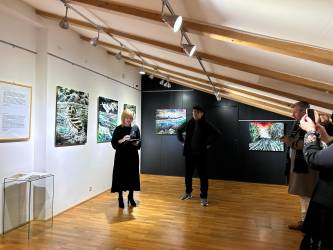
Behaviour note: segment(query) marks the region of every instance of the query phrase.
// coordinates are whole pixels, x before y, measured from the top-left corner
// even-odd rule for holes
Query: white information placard
[[[31,111],[31,100],[32,90],[31,86],[27,86],[19,84],[2,81],[0,81],[0,141],[11,141],[28,140],[30,137]]]

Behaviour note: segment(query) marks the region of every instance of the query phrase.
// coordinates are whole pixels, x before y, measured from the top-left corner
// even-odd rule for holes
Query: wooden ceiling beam
[[[262,35],[239,30],[228,27],[191,20],[184,18],[184,26],[186,31],[211,38],[216,40],[233,43],[243,46],[251,47],[295,57],[333,66],[333,50],[328,49],[281,39]],[[134,16],[157,22],[163,22],[161,19],[161,12],[146,9],[135,6],[108,0],[74,0],[71,2],[81,3],[106,10]]]
[[[248,105],[264,110],[282,115],[284,116],[291,117],[291,116],[290,112],[287,112],[280,109],[280,107],[277,109],[273,107],[272,107],[270,103],[260,102],[258,102],[258,100],[247,98],[242,96],[225,93],[222,93],[221,96],[222,97],[226,99],[234,101]],[[210,94],[214,95],[213,91],[209,88],[200,86],[194,83],[188,83],[182,79],[176,79],[172,77],[171,81],[180,85],[194,89],[200,91]],[[128,64],[133,66],[137,66],[136,64],[131,62],[127,62]],[[147,70],[148,73],[152,73],[153,74],[155,72]],[[159,77],[163,78],[163,74],[157,77]]]
[[[291,103],[281,103],[280,100],[279,100],[262,95],[243,90],[238,89],[233,87],[218,83],[214,83],[219,90],[223,93],[226,93],[238,95],[242,94],[258,98],[262,100],[268,101],[273,103],[274,107],[278,109],[279,108],[285,111],[290,111],[290,109]],[[195,83],[206,87],[210,89],[212,88],[210,83],[209,82],[209,81],[198,78],[193,77],[177,72],[159,67],[156,68],[160,71],[163,72],[175,79],[186,82],[191,83]],[[131,59],[127,57],[125,59],[128,61],[135,63],[136,66],[142,66],[141,61],[135,59]],[[151,65],[144,65],[145,68],[149,67],[149,71],[153,70],[153,72],[155,67],[157,66]],[[282,106],[275,105],[274,103],[281,105]]]
[[[212,77],[239,85],[276,95],[294,100],[303,100],[308,102],[313,105],[328,109],[333,110],[333,104],[317,100],[303,96],[297,95],[292,93],[279,90],[249,82],[243,81],[225,76],[210,72],[207,73]],[[205,75],[203,71],[198,69],[171,61],[140,52],[135,52],[143,57],[166,64],[197,73]],[[109,48],[120,50],[122,47],[103,42],[99,42],[100,45]],[[89,38],[83,37],[81,35],[81,39],[87,41],[91,40]]]
[[[258,95],[254,96],[262,100],[254,99],[251,97],[251,93],[247,92],[243,93],[244,92],[239,92],[236,90],[232,90],[227,87],[229,86],[222,86],[219,84],[215,85],[222,95],[233,96],[236,98],[244,98],[249,100],[254,101],[258,104],[265,106],[265,105],[275,109],[283,111],[287,113],[288,113],[292,112],[290,108],[285,106],[281,106],[271,103],[273,99],[267,100],[265,96]],[[191,85],[203,88],[212,92],[212,88],[210,84],[206,82],[195,82],[188,79],[184,79],[182,75],[181,78],[172,72],[171,73],[167,70],[160,70],[164,72],[169,76],[171,81],[175,80],[180,82],[187,83]],[[139,68],[142,67],[141,61],[129,58],[125,58],[125,62],[131,65],[135,66]],[[156,72],[153,65],[143,65],[146,71],[156,75],[164,75],[160,73],[162,72],[156,73]],[[248,96],[241,95],[244,94]]]
[[[208,62],[222,66],[227,67],[246,72],[270,78],[281,81],[292,83],[301,86],[321,91],[333,93],[333,84],[328,83],[306,78],[288,74],[282,72],[278,72],[263,68],[230,60],[225,58],[220,57],[202,52],[197,52],[197,55],[202,59]],[[122,31],[117,30],[108,28],[103,28],[108,32],[114,35],[129,39],[143,43],[161,48],[175,53],[184,54],[183,50],[178,46],[155,40],[149,38],[127,33]],[[69,23],[86,29],[96,30],[95,27],[88,23],[73,19],[69,19]],[[35,10],[37,14],[43,17],[52,19],[61,20],[62,16],[57,15],[39,10]]]
[[[251,96],[268,101],[279,104],[280,105],[287,110],[290,110],[291,103],[280,100],[263,95],[248,91],[242,89],[236,88],[232,86],[226,85],[222,83],[213,82],[216,86],[220,88],[220,90],[227,90],[231,93],[232,91],[237,93],[235,94],[239,94],[239,93]],[[195,77],[168,69],[158,66],[149,64],[145,64],[143,68],[149,68],[149,71],[155,71],[155,75],[156,74],[156,70],[163,72],[170,76],[177,77],[180,79],[194,81],[202,85],[202,84],[206,86],[211,87],[211,85],[209,81],[201,78]],[[123,59],[134,63],[139,66],[142,66],[142,62],[139,60],[128,57],[123,55]],[[109,54],[114,56],[117,54],[114,52],[108,51]]]

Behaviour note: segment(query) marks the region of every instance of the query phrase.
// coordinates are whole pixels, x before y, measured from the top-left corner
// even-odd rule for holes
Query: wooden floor
[[[32,238],[27,240],[27,230],[25,226],[7,233],[0,241],[0,249],[144,249],[277,249],[298,249],[302,234],[298,232],[287,229],[287,224],[296,221],[299,215],[299,203],[297,197],[287,195],[287,190],[285,186],[257,184],[215,180],[210,180],[209,199],[209,207],[200,207],[198,181],[194,178],[194,200],[180,201],[179,197],[183,191],[183,178],[147,175],[142,175],[142,191],[135,194],[135,199],[139,201],[139,206],[132,209],[118,209],[116,195],[106,192],[94,198],[55,217],[53,228],[49,227],[47,223],[32,223]]]

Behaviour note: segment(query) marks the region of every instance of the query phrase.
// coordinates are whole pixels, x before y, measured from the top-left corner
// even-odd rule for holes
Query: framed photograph
[[[98,118],[97,139],[97,143],[111,142],[112,136],[114,130],[117,126],[118,120],[118,101],[117,101],[103,97],[99,97],[98,100]]]
[[[30,139],[31,123],[31,112],[32,90],[31,86],[27,86],[22,84],[12,83],[4,81],[0,81],[0,142],[13,141],[21,141]]]
[[[128,104],[124,104],[124,110],[126,110],[126,109],[131,111],[133,114],[133,120],[135,120],[136,116],[136,106],[134,105]]]
[[[284,135],[285,127],[284,122],[269,122],[261,121],[259,122],[249,122],[249,133],[250,137],[249,148],[250,151],[269,151],[284,152],[284,143],[279,140]]]
[[[186,120],[186,109],[157,109],[156,112],[156,134],[160,134],[173,135],[177,134],[177,130],[181,124],[182,125]]]
[[[81,145],[87,143],[87,132],[88,114],[89,94],[84,92],[58,86],[57,88],[56,103],[56,117],[55,146],[64,146]]]

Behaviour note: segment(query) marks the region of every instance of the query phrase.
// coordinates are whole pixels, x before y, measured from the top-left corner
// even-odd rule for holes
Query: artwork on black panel
[[[177,130],[181,124],[182,125],[186,120],[186,109],[157,109],[156,112],[156,134],[162,134],[173,135],[177,134]]]
[[[117,125],[118,119],[118,101],[113,100],[103,97],[99,97],[98,100],[98,120],[97,141],[98,143],[111,142],[113,132]]]
[[[250,122],[249,125],[250,142],[249,143],[249,150],[254,151],[276,151],[280,152],[284,151],[284,144],[279,140],[284,134],[284,123],[280,122],[269,122],[261,121],[259,122]]]
[[[89,94],[84,92],[58,86],[57,88],[56,105],[56,121],[55,142],[55,146],[66,146],[86,144],[87,140],[87,132],[88,114]]]

